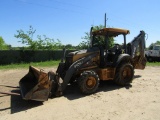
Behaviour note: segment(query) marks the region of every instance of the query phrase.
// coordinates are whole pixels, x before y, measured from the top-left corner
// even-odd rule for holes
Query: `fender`
[[[121,62],[122,61],[132,61],[132,59],[130,55],[126,54],[122,54],[118,56],[118,59],[114,62],[113,67],[117,67]]]
[[[62,84],[62,91],[64,91],[66,87],[74,73],[80,69],[84,64],[96,56],[98,55],[94,53],[95,54],[92,54],[86,57],[80,59],[75,62],[71,65],[67,71]]]

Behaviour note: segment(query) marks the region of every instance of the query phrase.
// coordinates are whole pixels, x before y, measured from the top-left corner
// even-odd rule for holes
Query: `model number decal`
[[[83,63],[83,61],[80,62],[75,65],[74,64],[74,68],[76,68],[76,69],[80,67]]]

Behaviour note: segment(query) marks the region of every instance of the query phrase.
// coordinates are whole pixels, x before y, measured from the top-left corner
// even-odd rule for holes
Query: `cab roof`
[[[103,36],[108,35],[110,37],[115,37],[122,34],[126,34],[125,35],[130,33],[130,31],[125,29],[115,28],[102,28],[104,29],[97,30],[92,32],[93,35],[105,35]]]

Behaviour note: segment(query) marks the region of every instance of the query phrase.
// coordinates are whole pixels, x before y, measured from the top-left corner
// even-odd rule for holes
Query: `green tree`
[[[160,41],[159,40],[154,43],[151,43],[148,48],[150,50],[152,50],[154,45],[160,45]]]
[[[78,49],[87,49],[90,43],[90,41],[88,39],[87,41],[83,41],[78,45]]]
[[[58,39],[55,41],[55,40],[50,38],[45,35],[44,34],[42,39],[42,36],[38,35],[37,38],[38,38],[37,43],[38,50],[39,49],[46,49],[50,50],[57,49],[61,49],[62,47],[61,41]]]
[[[154,49],[153,48],[154,43],[151,43],[148,48],[150,50]]]
[[[154,44],[160,45],[160,41],[159,40],[155,42],[157,43]]]
[[[37,30],[34,30],[32,26],[30,26],[28,31],[26,32],[25,32],[22,30],[17,30],[17,32],[18,34],[14,36],[19,39],[20,39],[19,43],[20,42],[23,44],[27,45],[29,49],[33,50],[42,49],[50,49],[48,50],[55,49],[60,49],[62,45],[60,40],[58,38],[56,42],[55,40],[50,38],[45,35],[41,36],[42,35],[37,35],[37,40],[33,40],[33,37],[36,31]]]
[[[81,38],[86,40],[84,41],[83,41],[78,45],[80,49],[84,49],[88,48],[88,47],[90,44],[90,33],[89,32],[85,32],[85,36]],[[96,42],[94,42],[100,45],[104,45],[105,43],[105,37],[104,36],[100,36],[95,38]],[[114,44],[114,40],[112,36],[110,39],[109,37],[108,45],[110,49]],[[91,26],[94,28],[92,30],[94,31],[99,30],[104,28],[104,26],[102,25],[98,25],[100,26]]]
[[[73,49],[73,48],[72,44],[66,44],[65,47],[67,49]]]
[[[2,37],[0,35],[0,50],[5,50],[9,49],[10,45],[7,45]]]
[[[22,40],[18,41],[18,42],[22,42],[21,43],[26,45],[30,48],[28,49],[35,50],[37,47],[37,41],[35,41],[33,40],[33,36],[36,31],[37,30],[34,30],[32,26],[29,26],[29,30],[26,32],[25,33],[22,29],[18,30],[17,31],[18,34],[17,35],[13,35],[17,38]]]

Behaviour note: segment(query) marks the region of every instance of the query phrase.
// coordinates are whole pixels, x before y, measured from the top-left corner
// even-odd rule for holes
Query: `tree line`
[[[37,30],[32,27],[33,26],[29,26],[29,30],[27,31],[21,30],[23,29],[17,30],[17,33],[13,36],[19,40],[17,41],[24,45],[23,47],[18,47],[14,48],[10,46],[12,45],[7,45],[1,35],[0,38],[0,50],[18,49],[29,50],[54,50],[66,48],[67,49],[87,49],[90,44],[90,34],[89,32],[85,32],[85,36],[81,38],[84,40],[77,45],[78,46],[74,46],[71,44],[63,45],[59,39],[56,39],[50,38],[45,35],[37,35],[36,39],[35,37],[34,39],[34,35],[36,31]],[[98,30],[104,28],[103,24],[98,26],[93,26],[93,31],[96,30]],[[99,45],[103,44],[102,45],[104,44],[104,39],[103,37],[99,37],[97,41]],[[113,46],[115,42],[113,38],[110,38],[109,43],[108,43],[110,48],[111,47]],[[155,44],[159,44],[160,46],[160,41],[156,41],[156,42],[151,44],[147,49],[152,49],[152,46]]]
[[[29,30],[27,31],[25,31],[21,29],[16,31],[17,33],[13,36],[18,39],[18,43],[19,41],[22,45],[23,43],[23,47],[11,47],[11,45],[6,44],[5,41],[1,35],[0,38],[0,50],[8,50],[12,49],[19,50],[19,49],[26,50],[54,50],[66,48],[67,49],[78,49],[87,48],[89,44],[88,45],[83,42],[76,46],[74,46],[71,44],[69,44],[63,45],[59,39],[56,39],[56,40],[52,38],[50,38],[45,35],[37,35],[36,38],[34,36],[36,32],[36,28],[35,30],[32,26],[29,26]]]

